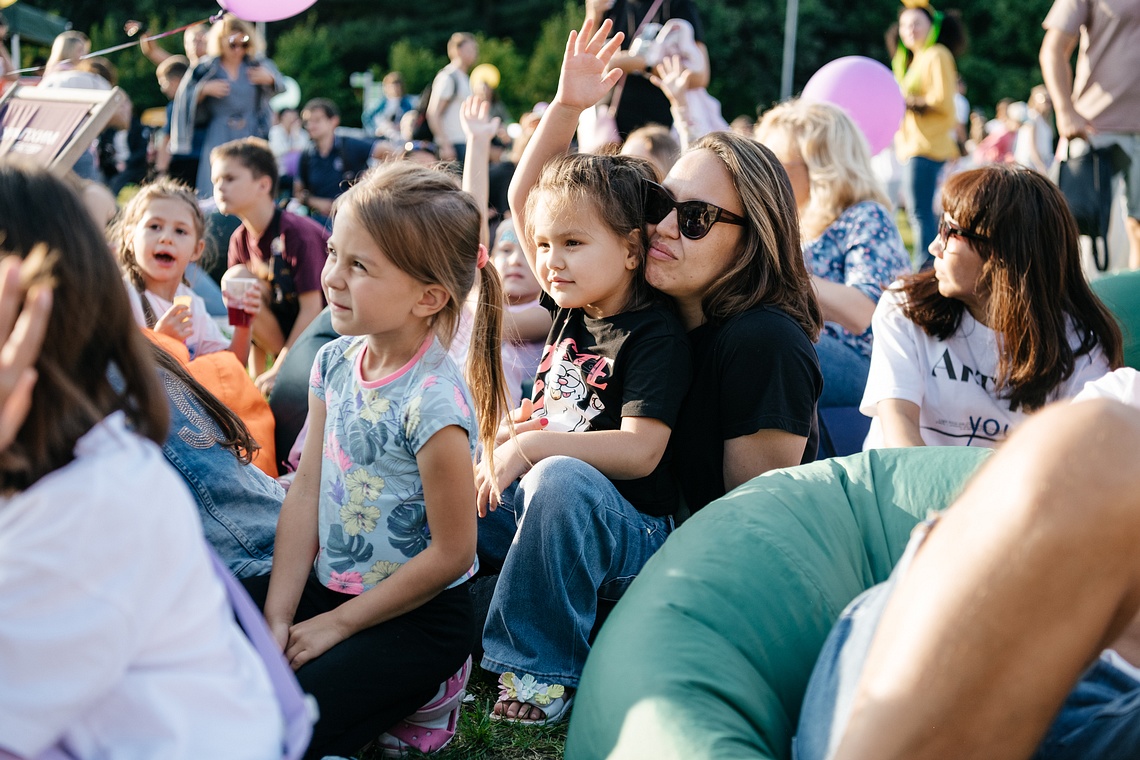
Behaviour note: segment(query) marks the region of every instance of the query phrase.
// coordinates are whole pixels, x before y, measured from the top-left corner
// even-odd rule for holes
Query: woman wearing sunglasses
[[[221,21],[211,27],[207,43],[208,55],[182,80],[174,100],[171,129],[171,150],[176,154],[199,157],[196,187],[199,197],[209,197],[212,193],[209,156],[213,148],[230,141],[252,136],[267,139],[271,120],[269,98],[284,90],[283,78],[272,61],[263,56],[264,44],[251,25],[227,13]]]
[[[692,343],[694,377],[672,435],[674,468],[689,510],[694,511],[746,481],[769,470],[813,461],[817,450],[816,405],[823,383],[813,343],[820,333],[822,317],[801,252],[796,202],[785,171],[771,151],[751,139],[720,131],[693,142],[660,185],[647,184],[646,217],[651,241],[645,272],[649,284],[672,298]]]
[[[871,169],[869,148],[857,125],[836,105],[792,100],[779,105],[766,112],[756,130],[756,137],[780,159],[791,180],[804,240],[804,256],[826,321],[816,348],[825,381],[819,407],[857,407],[862,397],[869,369],[872,344],[871,318],[884,287],[911,270],[909,259],[891,212],[888,199]]]
[[[1078,230],[1064,198],[1048,179],[1030,170],[994,165],[956,175],[946,183],[942,198],[944,212],[929,251],[935,258],[933,268],[898,281],[882,296],[872,321],[875,343],[861,411],[874,419],[864,448],[934,445],[997,446],[1025,416],[1053,400],[1072,397],[1089,381],[1122,364],[1121,333],[1109,312],[1089,288],[1079,263]]]

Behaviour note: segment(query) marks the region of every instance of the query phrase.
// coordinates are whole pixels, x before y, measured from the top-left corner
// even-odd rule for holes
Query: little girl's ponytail
[[[473,397],[484,455],[490,457],[494,448],[496,432],[500,421],[510,411],[501,356],[503,291],[501,278],[493,265],[489,263],[486,246],[479,244],[478,252],[479,297],[467,360],[466,375]]]

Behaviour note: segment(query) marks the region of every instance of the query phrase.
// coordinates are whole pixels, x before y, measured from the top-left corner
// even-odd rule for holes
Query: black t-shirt
[[[656,302],[644,308],[599,319],[589,318],[581,309],[559,309],[545,296],[542,303],[551,309],[554,320],[537,373],[534,389],[535,415],[547,417],[549,431],[600,431],[619,430],[623,416],[654,418],[673,428],[691,377],[691,354],[683,327],[668,306]],[[669,471],[668,449],[650,476],[631,480],[612,480],[618,491],[640,512],[657,516],[675,514],[678,503],[675,483]]]
[[[801,464],[814,461],[818,445],[816,405],[823,383],[816,352],[806,333],[794,319],[777,308],[761,306],[736,316],[719,325],[707,323],[690,332],[695,373],[672,436],[674,469],[690,510],[694,512],[726,493],[723,475],[725,441],[767,429],[777,429],[808,438]]]
[[[620,135],[624,139],[631,131],[646,124],[655,123],[667,126],[673,125],[667,96],[644,76],[630,75],[625,77],[623,90],[618,105],[618,110],[615,117]],[[654,0],[615,0],[614,6],[607,12],[606,17],[612,20],[614,25],[611,33],[623,32],[625,36],[622,45],[622,50],[628,50],[633,40],[633,34],[651,9]],[[703,29],[697,9],[691,0],[664,0],[649,23],[663,24],[670,19],[684,19],[693,26],[695,41],[704,42]]]

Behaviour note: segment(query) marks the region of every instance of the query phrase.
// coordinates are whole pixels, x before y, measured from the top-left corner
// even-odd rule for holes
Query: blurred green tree
[[[349,84],[347,73],[341,65],[337,50],[336,36],[332,27],[319,23],[316,13],[310,13],[302,24],[295,26],[277,37],[271,56],[280,70],[297,81],[302,93],[301,104],[314,97],[325,97],[335,101],[342,114],[342,124],[360,126],[361,103]]]
[[[564,3],[562,11],[543,22],[527,67],[526,79],[519,94],[523,102],[527,103],[526,110],[538,102],[549,102],[556,93],[562,59],[565,51],[567,35],[571,29],[580,27],[585,17],[583,4],[572,0],[568,0]]]

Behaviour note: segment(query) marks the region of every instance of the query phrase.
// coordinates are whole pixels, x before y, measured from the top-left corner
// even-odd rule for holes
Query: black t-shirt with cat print
[[[560,309],[545,295],[542,303],[551,311],[553,320],[534,385],[535,416],[548,418],[548,431],[607,431],[620,429],[622,416],[654,418],[673,428],[692,376],[691,357],[687,336],[677,316],[662,302],[601,319],[590,318],[580,309]],[[677,485],[669,473],[670,453],[668,449],[650,476],[632,480],[611,480],[619,491],[638,511],[655,516],[673,515],[678,505]]]

